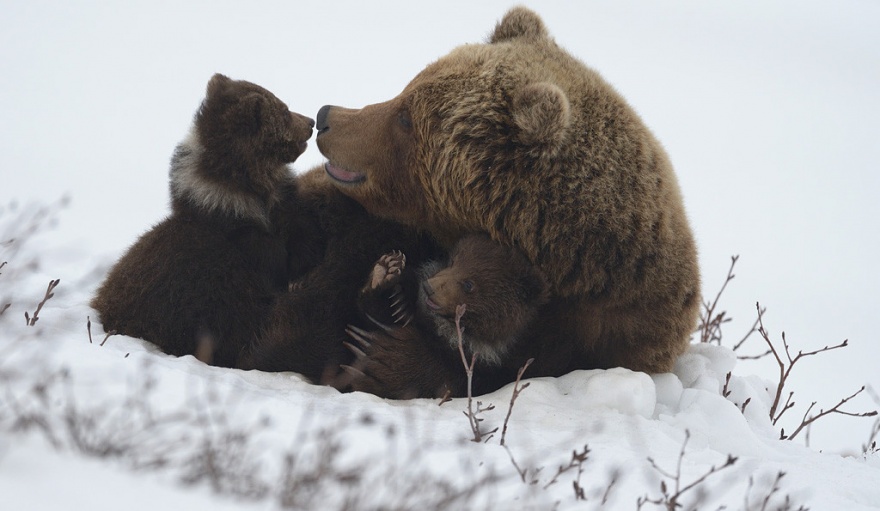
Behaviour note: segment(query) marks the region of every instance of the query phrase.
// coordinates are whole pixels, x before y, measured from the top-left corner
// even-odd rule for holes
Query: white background
[[[665,145],[675,166],[698,242],[706,296],[712,297],[725,277],[731,254],[742,256],[722,306],[738,319],[728,330],[729,340],[737,339],[753,321],[756,300],[769,308],[764,320],[775,339],[783,329],[795,349],[812,349],[849,339],[851,347],[801,361],[792,378],[799,408],[814,399],[827,408],[866,383],[880,389],[876,322],[880,220],[876,204],[880,185],[880,4],[871,0],[672,2],[612,1],[526,3],[540,14],[557,42],[605,76],[632,104]],[[0,6],[0,204],[52,201],[67,193],[73,202],[60,218],[57,240],[90,262],[56,274],[66,283],[115,258],[139,235],[167,213],[167,164],[175,144],[183,137],[214,71],[258,83],[278,94],[293,110],[313,116],[324,103],[356,107],[393,98],[421,68],[459,44],[482,41],[512,2],[162,2],[1,1]],[[819,422],[811,435],[815,448],[856,449],[869,428],[869,420],[834,418]],[[294,166],[301,171],[322,161],[313,144]],[[865,395],[851,405],[855,412],[878,407]],[[773,378],[773,364],[753,367]],[[764,349],[755,338],[752,352]]]

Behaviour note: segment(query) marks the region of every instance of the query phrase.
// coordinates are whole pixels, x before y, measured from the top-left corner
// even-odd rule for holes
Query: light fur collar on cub
[[[277,202],[277,197],[271,197],[268,203],[257,198],[206,178],[200,171],[199,166],[204,150],[194,126],[187,136],[176,148],[171,162],[170,175],[170,188],[172,199],[184,200],[209,212],[220,211],[238,218],[252,219],[267,227],[271,225],[268,210],[270,204]]]

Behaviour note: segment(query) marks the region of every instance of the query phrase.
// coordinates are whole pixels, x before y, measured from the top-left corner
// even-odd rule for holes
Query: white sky
[[[867,382],[880,389],[878,336],[874,318],[880,275],[870,255],[880,253],[877,198],[880,188],[880,3],[864,0],[699,2],[605,1],[582,2],[524,2],[539,13],[558,42],[606,77],[633,105],[664,144],[675,164],[700,249],[705,289],[712,296],[724,278],[731,254],[742,255],[724,305],[738,321],[727,331],[733,340],[753,320],[756,299],[770,308],[764,320],[775,336],[783,329],[794,348],[808,350],[850,339],[850,348],[802,361],[793,376],[799,405],[815,399],[826,408]],[[59,239],[103,262],[115,256],[167,212],[167,167],[173,148],[184,135],[214,71],[253,81],[271,89],[294,110],[313,116],[324,103],[356,107],[393,98],[422,67],[462,43],[482,41],[513,1],[397,2],[53,2],[0,0],[0,206],[12,201],[52,200],[69,193],[73,205],[60,217]],[[860,443],[868,420],[826,420],[812,432],[815,444]],[[303,170],[322,161],[314,143],[294,167]],[[875,407],[867,397],[852,406],[860,411]]]

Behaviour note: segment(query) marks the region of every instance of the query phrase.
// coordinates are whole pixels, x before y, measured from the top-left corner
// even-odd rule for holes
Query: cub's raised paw
[[[389,253],[382,255],[376,263],[372,271],[370,279],[370,287],[375,290],[381,287],[387,287],[397,283],[400,279],[403,270],[406,264],[406,255],[399,251],[394,251]]]

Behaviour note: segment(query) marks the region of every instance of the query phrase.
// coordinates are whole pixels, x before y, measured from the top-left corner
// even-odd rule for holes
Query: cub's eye
[[[408,130],[412,129],[412,122],[410,114],[408,110],[404,109],[399,111],[398,116],[398,121],[400,125],[404,128]]]
[[[470,293],[472,292],[474,288],[474,283],[470,280],[464,280],[466,281],[462,281],[461,286],[465,293]]]

